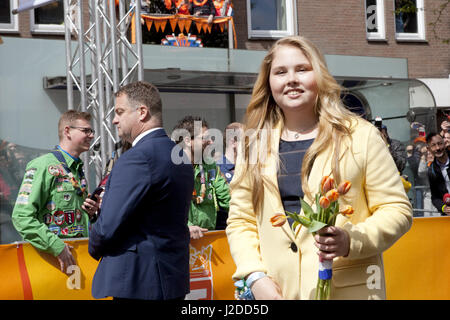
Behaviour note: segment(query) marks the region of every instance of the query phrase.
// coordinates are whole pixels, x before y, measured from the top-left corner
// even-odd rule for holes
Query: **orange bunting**
[[[176,18],[172,19],[169,20],[173,33],[174,31],[175,33],[175,29],[178,23],[178,19]]]
[[[198,22],[195,23],[197,24],[195,24],[197,28],[198,33],[200,33],[202,28],[202,24]]]
[[[182,20],[184,21],[184,25],[186,32],[189,32],[192,22],[192,20],[188,20],[190,19],[186,20]],[[181,24],[181,21],[180,22]]]
[[[153,20],[147,19],[146,20],[146,25],[149,32],[153,23]]]
[[[159,32],[161,24],[161,21],[154,21],[154,24],[157,32]]]
[[[167,20],[163,20],[161,23],[161,29],[163,33],[165,31],[166,23],[167,25]]]
[[[174,32],[177,24],[182,34],[184,32],[189,33],[192,22],[194,21],[196,25],[199,34],[203,29],[203,33],[212,32],[212,24],[207,24],[207,19],[199,17],[188,15],[180,14],[176,14],[168,16],[154,16],[147,14],[143,14],[141,15],[145,22],[149,32],[153,24],[155,25],[156,32],[164,32],[167,22],[171,24],[172,32]],[[237,42],[236,35],[234,28],[234,22],[232,17],[221,17],[213,20],[213,23],[218,25],[222,33],[224,30],[228,30],[228,22],[231,21],[235,47],[237,46]],[[132,19],[132,43],[135,43],[134,19]]]
[[[178,25],[181,33],[185,32],[184,31],[186,20],[182,19],[180,20],[178,20]],[[189,30],[185,31],[188,32],[188,31]]]

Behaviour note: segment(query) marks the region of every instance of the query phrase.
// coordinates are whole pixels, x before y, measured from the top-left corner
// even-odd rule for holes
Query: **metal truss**
[[[68,109],[91,112],[93,125],[96,135],[89,152],[82,154],[86,175],[89,179],[95,170],[95,182],[89,181],[91,186],[98,184],[103,177],[106,164],[116,151],[119,140],[116,129],[112,122],[114,115],[114,93],[123,85],[136,80],[143,80],[142,38],[140,17],[141,7],[133,0],[118,0],[120,6],[116,6],[115,0],[64,0],[67,77],[67,87]],[[132,18],[136,19],[136,44],[131,44],[127,36]],[[83,14],[86,4],[89,15],[89,21],[85,23]]]

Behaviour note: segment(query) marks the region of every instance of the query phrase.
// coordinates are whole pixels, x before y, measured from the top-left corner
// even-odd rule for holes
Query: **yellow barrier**
[[[450,217],[436,218],[416,218],[410,231],[384,254],[387,294],[387,299],[450,299],[450,255],[447,250],[450,239]],[[92,299],[91,292],[92,279],[98,263],[88,255],[88,239],[70,241],[79,267],[69,276],[60,272],[58,263],[54,257],[36,250],[28,243],[0,245],[0,300],[32,300],[83,300]],[[191,292],[186,299],[225,300],[234,299],[234,287],[231,277],[235,269],[235,265],[231,257],[226,236],[224,231],[213,231],[206,234],[202,239],[192,241],[190,249]]]
[[[72,251],[79,267],[72,270],[70,276],[63,274],[59,269],[59,265],[55,257],[37,250],[28,243],[20,243],[0,246],[0,300],[83,300],[92,299],[91,292],[92,281],[98,262],[89,256],[88,249],[88,239],[77,240],[67,241],[74,247]],[[234,287],[231,276],[236,268],[229,252],[227,239],[224,231],[213,231],[207,233],[205,237],[199,240],[192,241],[190,249],[191,292],[186,299],[225,300],[234,299]]]
[[[387,297],[390,300],[429,300],[450,299],[450,255],[448,251],[448,246],[450,242],[450,217],[433,217],[431,218],[415,218],[411,230],[406,234],[392,247],[386,251],[383,257],[385,266]]]

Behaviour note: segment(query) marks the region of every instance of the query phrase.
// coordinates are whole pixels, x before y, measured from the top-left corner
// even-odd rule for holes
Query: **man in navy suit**
[[[153,85],[143,82],[135,82],[122,87],[115,95],[116,99],[114,123],[122,140],[132,143],[132,147],[121,156],[115,164],[107,182],[99,216],[90,233],[89,246],[89,254],[96,259],[101,259],[93,279],[92,294],[96,299],[110,296],[115,298],[157,300],[183,299],[189,291],[189,244],[190,238],[187,224],[189,208],[193,190],[193,170],[191,164],[175,164],[171,159],[171,152],[176,143],[171,141],[162,127],[162,105],[158,90]]]

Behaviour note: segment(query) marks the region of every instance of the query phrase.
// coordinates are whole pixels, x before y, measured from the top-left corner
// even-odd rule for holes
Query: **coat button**
[[[290,246],[291,249],[294,253],[298,251],[298,249],[295,243],[293,241]]]

